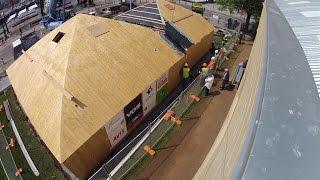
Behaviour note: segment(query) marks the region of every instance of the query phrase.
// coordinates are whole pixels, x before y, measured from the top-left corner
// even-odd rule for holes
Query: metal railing
[[[231,54],[234,50],[235,46],[236,45],[239,38],[239,34],[236,32],[230,32],[231,36],[223,46],[220,50],[218,55],[217,56],[217,65],[219,68],[223,64],[225,60],[229,58]]]
[[[156,149],[158,144],[176,124],[170,121],[162,120],[162,117],[166,114],[168,110],[172,110],[174,113],[176,118],[183,120],[183,117],[194,101],[190,96],[193,95],[198,95],[202,92],[204,81],[205,76],[200,75],[183,91],[182,91],[180,95],[156,118],[144,129],[133,139],[115,155],[100,168],[96,173],[92,175],[89,179],[126,179],[135,167],[136,168],[147,156],[151,156],[144,150],[144,146],[148,145]],[[225,57],[233,50],[235,45],[238,40],[238,33],[232,32],[230,37],[227,42],[224,46],[224,52],[220,51],[217,57],[217,64],[219,68],[223,63],[226,58]],[[209,73],[213,73],[216,69],[212,69]]]
[[[126,179],[129,173],[142,162],[145,157],[150,156],[144,149],[144,145],[148,145],[156,149],[158,144],[167,134],[175,125],[175,123],[163,119],[162,117],[170,110],[174,111],[175,117],[183,121],[183,117],[194,101],[190,96],[193,95],[199,96],[202,91],[204,82],[204,76],[200,75],[169,105],[164,111],[143,130],[131,141],[121,150],[113,157],[107,162],[92,176],[88,179],[112,179]]]

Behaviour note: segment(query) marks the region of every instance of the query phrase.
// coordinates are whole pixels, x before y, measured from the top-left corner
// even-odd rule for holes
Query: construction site
[[[306,1],[266,0],[258,3],[260,8],[254,16],[245,11],[234,12],[219,2],[202,1],[134,0],[111,1],[91,0],[69,1],[65,0],[7,2],[0,2],[0,77],[0,132],[0,179],[162,179],[251,179],[318,179],[320,175],[317,170],[320,160],[319,122],[320,114],[319,54],[318,49],[320,33],[313,28],[319,25],[320,4],[315,0]]]

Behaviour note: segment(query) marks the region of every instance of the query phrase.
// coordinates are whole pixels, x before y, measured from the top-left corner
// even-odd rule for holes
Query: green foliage
[[[263,6],[263,4],[264,0],[217,0],[217,3],[220,4],[222,9],[228,9],[232,14],[232,12],[240,10],[246,12],[247,16],[246,18],[245,29],[243,30],[248,31],[249,25],[251,16],[259,17],[261,13]]]
[[[217,3],[220,4],[223,9],[227,9],[231,12],[237,11],[238,10],[242,10],[251,15],[260,16],[260,15],[263,5],[264,0],[217,0]]]

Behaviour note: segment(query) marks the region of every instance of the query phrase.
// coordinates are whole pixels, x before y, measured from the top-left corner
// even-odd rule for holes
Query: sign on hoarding
[[[142,95],[143,113],[145,115],[149,113],[156,105],[156,82],[153,83],[148,87],[146,89],[143,93]]]
[[[142,96],[140,93],[136,98],[129,103],[124,109],[125,118],[127,123],[127,126],[130,126],[136,121],[143,116],[142,98]]]
[[[125,112],[121,111],[112,118],[111,121],[106,124],[105,127],[109,140],[112,146],[112,147],[116,145],[124,138],[127,133],[126,121],[125,120],[124,113]]]
[[[157,81],[157,87],[156,102],[159,103],[167,96],[168,92],[168,71],[166,71]]]
[[[167,84],[168,80],[168,71],[166,71],[157,81],[157,91],[163,86],[166,84]]]

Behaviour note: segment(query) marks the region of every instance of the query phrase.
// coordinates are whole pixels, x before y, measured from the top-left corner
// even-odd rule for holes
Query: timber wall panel
[[[74,153],[63,163],[66,167],[80,179],[84,179],[89,176],[92,171],[104,160],[111,151],[111,145],[108,139],[105,128],[103,127],[96,133],[87,141]]]

